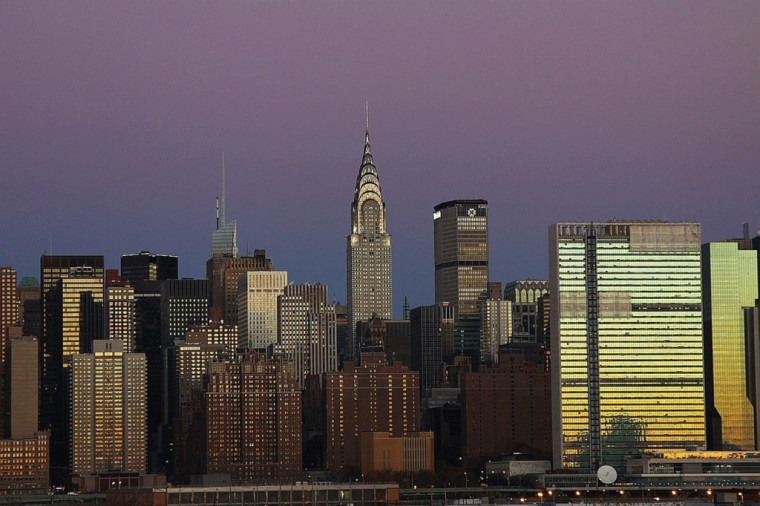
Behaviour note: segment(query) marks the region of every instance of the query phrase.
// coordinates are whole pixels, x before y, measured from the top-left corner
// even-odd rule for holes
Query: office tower
[[[2,378],[2,368],[6,360],[6,354],[8,339],[8,327],[17,325],[19,318],[19,300],[17,290],[17,275],[16,271],[9,267],[0,267],[0,382]]]
[[[548,355],[534,344],[531,349],[510,349],[501,353],[496,365],[482,368],[478,371],[464,374],[461,396],[462,408],[462,455],[467,466],[480,466],[487,458],[505,454],[522,453],[529,454],[535,459],[549,459],[552,451],[551,426],[551,393]]]
[[[328,372],[325,376],[327,463],[328,469],[336,470],[350,466],[360,467],[361,463],[361,434],[367,432],[388,432],[390,437],[402,437],[420,431],[419,373],[397,363],[387,366],[384,353],[361,353],[359,366],[352,362],[344,363],[343,371]]]
[[[377,170],[371,153],[369,132],[367,119],[363,159],[356,181],[354,197],[351,208],[351,233],[347,238],[347,290],[348,320],[347,343],[345,351],[348,357],[357,357],[356,322],[367,320],[375,314],[383,319],[392,319],[392,271],[391,238],[386,229],[386,208],[382,196]]]
[[[176,340],[184,337],[189,325],[206,323],[208,319],[208,281],[204,279],[192,279],[187,278],[178,280],[165,280],[160,289],[161,297],[161,336],[162,346],[168,347]]]
[[[102,276],[97,276],[92,268],[86,267],[71,268],[68,277],[62,277],[60,281],[62,308],[63,364],[67,368],[73,354],[91,351],[92,341],[103,338],[103,305],[104,281]]]
[[[158,281],[170,279],[178,279],[178,257],[174,255],[156,254],[144,250],[139,253],[133,254],[124,254],[121,258],[121,275],[124,281],[131,283],[135,281]]]
[[[103,256],[51,256],[43,255],[40,260],[41,274],[41,318],[42,328],[40,344],[40,429],[50,431],[51,480],[56,484],[67,480],[67,467],[69,462],[68,427],[68,367],[72,353],[80,353],[79,314],[82,308],[93,317],[95,312],[96,297],[102,303],[104,268]],[[66,282],[66,296],[64,300],[64,280],[72,277],[77,278]],[[96,322],[89,321],[84,330],[92,330],[91,325]]]
[[[437,305],[423,306],[412,309],[410,313],[411,339],[411,369],[420,372],[420,385],[422,397],[430,397],[431,389],[441,387],[443,371],[445,340],[453,338],[454,315],[453,308],[449,303],[445,302]]]
[[[136,332],[135,323],[135,294],[134,287],[120,277],[116,270],[106,270],[106,339],[123,341],[127,352],[135,351]]]
[[[511,342],[512,332],[512,302],[507,300],[488,300],[483,301],[481,308],[481,329],[480,362],[484,364],[498,363],[499,355],[499,346]]]
[[[456,315],[454,345],[454,354],[459,355],[469,355],[475,363],[479,358],[480,336],[479,303],[486,298],[488,287],[488,225],[487,200],[455,200],[438,204],[434,210],[435,303],[449,302],[453,307]]]
[[[161,343],[161,286],[166,280],[145,280],[133,279],[130,283],[135,289],[135,352],[145,354],[147,365],[147,387],[148,409],[147,417],[148,435],[148,473],[165,472],[167,468],[168,437],[164,430],[167,425],[163,420],[165,401],[163,394],[164,381],[167,370],[165,360],[167,349]]]
[[[263,355],[251,352],[243,361],[211,362],[209,366],[208,383],[205,399],[207,424],[207,474],[229,474],[235,483],[258,482],[292,481],[300,477],[302,470],[302,418],[301,393],[291,366],[275,360],[269,360]]]
[[[703,244],[702,249],[702,283],[706,377],[707,431],[707,444],[709,449],[730,449],[753,450],[757,449],[755,437],[758,424],[755,414],[757,398],[749,394],[755,392],[752,380],[754,372],[749,367],[754,358],[748,353],[753,343],[746,341],[743,308],[754,306],[758,298],[757,251],[750,249],[741,249],[741,241],[726,241]]]
[[[743,308],[744,326],[744,332],[747,345],[747,361],[746,365],[747,377],[747,396],[751,399],[753,404],[754,434],[755,448],[760,448],[760,407],[760,300],[758,300],[754,306]]]
[[[277,342],[277,297],[283,294],[284,289],[287,284],[287,271],[250,271],[240,275],[238,301],[238,314],[239,346],[253,350],[265,350],[269,345]]]
[[[173,379],[176,385],[173,389],[174,395],[172,401],[172,424],[174,436],[175,468],[176,473],[183,476],[194,474],[202,474],[205,470],[202,462],[198,459],[198,455],[205,454],[204,440],[198,436],[205,424],[205,413],[203,409],[203,398],[204,394],[203,381],[210,361],[230,359],[234,357],[238,334],[236,326],[217,321],[202,325],[190,325],[183,341],[175,341],[173,357]]]
[[[513,338],[514,342],[531,343],[536,343],[538,331],[538,301],[541,297],[549,292],[549,282],[544,280],[538,280],[534,278],[529,278],[524,280],[518,280],[507,283],[504,292],[504,299],[512,302],[513,320]]]
[[[222,154],[222,178],[221,209],[219,199],[217,196],[217,217],[216,229],[212,234],[212,255],[219,254],[233,258],[238,256],[237,241],[236,221],[234,220],[228,223],[226,220],[226,176],[224,162],[224,154]]]
[[[302,390],[305,386],[305,380],[308,375],[320,375],[328,371],[337,370],[337,336],[335,308],[328,303],[328,291],[326,285],[317,284],[313,285],[286,285],[282,294],[277,299],[277,321],[278,332],[277,343],[274,347],[274,353],[282,356],[294,365],[296,378]]]
[[[8,343],[8,337],[9,327],[17,325],[19,318],[19,303],[16,284],[17,276],[16,271],[8,267],[0,267],[0,415],[6,411],[7,400],[5,398],[3,385],[5,380]],[[4,433],[3,420],[4,417],[0,416],[0,434]]]
[[[256,249],[253,256],[234,257],[226,256],[221,253],[215,253],[206,263],[207,278],[209,282],[209,305],[211,309],[219,311],[219,315],[217,319],[221,318],[228,323],[238,325],[238,308],[237,304],[238,292],[238,284],[240,275],[250,271],[274,271],[274,263],[267,257],[264,249]]]
[[[46,494],[49,488],[49,433],[38,431],[38,341],[33,337],[23,336],[21,327],[10,327],[8,334],[9,342],[7,351],[5,397],[9,408],[5,414],[5,432],[0,440],[0,495],[37,494]]]
[[[72,355],[71,404],[71,474],[83,475],[112,471],[146,473],[146,438],[147,426],[146,363],[144,354],[125,352],[122,341],[100,340],[93,343],[93,353]]]
[[[705,421],[700,256],[700,225],[693,223],[641,222],[559,223],[549,228],[553,409],[553,436],[555,468],[565,467],[591,472],[606,463],[620,469],[625,457],[642,452],[705,447]]]
[[[20,304],[19,311],[19,324],[23,326],[23,335],[41,337],[41,306],[40,285],[36,278],[32,277],[24,277],[19,284],[18,289],[18,296]]]

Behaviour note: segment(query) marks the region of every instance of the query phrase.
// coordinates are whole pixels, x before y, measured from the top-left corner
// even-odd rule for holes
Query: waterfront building
[[[759,400],[753,363],[759,359],[752,353],[754,347],[745,334],[744,308],[754,306],[758,298],[757,251],[742,248],[742,241],[728,241],[707,243],[702,246],[702,282],[706,378],[707,430],[707,449],[722,450],[757,450],[758,418],[756,414]]]
[[[625,458],[642,452],[705,447],[705,383],[703,361],[700,249],[700,225],[695,223],[621,222],[603,223],[558,223],[549,228],[550,281],[554,464],[556,469],[564,467],[591,473],[605,463],[620,469]]]

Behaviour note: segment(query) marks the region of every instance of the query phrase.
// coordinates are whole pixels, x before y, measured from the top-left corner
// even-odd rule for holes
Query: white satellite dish
[[[597,474],[598,479],[603,483],[608,485],[614,483],[617,478],[617,474],[616,469],[609,465],[603,465],[598,469]]]

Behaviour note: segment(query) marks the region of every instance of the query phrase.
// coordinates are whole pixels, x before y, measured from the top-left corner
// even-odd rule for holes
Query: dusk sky
[[[434,303],[432,206],[456,198],[485,198],[489,201],[490,276],[493,281],[548,277],[547,226],[565,220],[649,219],[702,222],[703,242],[740,236],[742,222],[748,221],[753,234],[760,220],[760,1],[665,1],[518,1],[74,2],[0,1],[0,265],[11,266],[22,276],[39,276],[39,258],[52,245],[54,254],[103,254],[108,268],[118,268],[121,254],[145,250],[178,255],[181,277],[204,277],[215,221],[215,199],[221,188],[221,151],[227,154],[227,219],[237,219],[239,250],[264,248],[278,270],[287,270],[290,282],[325,282],[336,299],[345,302],[346,236],[350,231],[350,206],[363,149],[365,100],[370,104],[370,132],[392,236],[395,314],[400,317],[404,294],[412,307]]]

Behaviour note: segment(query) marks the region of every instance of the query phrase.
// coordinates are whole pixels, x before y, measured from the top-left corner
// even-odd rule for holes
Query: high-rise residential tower
[[[367,124],[362,162],[356,181],[354,197],[351,208],[351,233],[347,238],[347,281],[348,325],[346,355],[354,357],[358,356],[356,337],[356,322],[367,320],[375,314],[383,319],[392,319],[392,272],[391,237],[386,228],[386,207],[382,197],[378,174],[371,151],[368,124],[368,119]]]
[[[756,432],[758,428],[757,409],[757,396],[752,363],[759,359],[751,352],[755,344],[747,341],[745,334],[744,308],[754,306],[758,298],[757,251],[750,249],[743,249],[740,241],[726,241],[703,244],[702,249],[702,269],[706,379],[707,427],[707,439],[708,449],[729,449],[757,450]]]
[[[489,274],[488,225],[487,200],[450,200],[434,207],[435,303],[449,302],[454,309],[456,319],[454,341],[454,354],[459,355],[468,355],[475,361],[479,360],[480,336],[480,305],[487,295]]]
[[[228,361],[210,362],[208,372],[208,385],[205,393],[206,425],[206,461],[208,474],[229,474],[234,482],[289,482],[301,476],[302,468],[302,395],[290,364],[268,359],[264,355],[251,352],[241,361]]]
[[[145,355],[140,353],[125,353],[123,341],[109,340],[101,340],[93,342],[93,353],[72,355],[71,406],[71,474],[85,474],[114,471],[145,473],[146,465],[147,404],[146,385],[146,366]]]
[[[626,456],[646,451],[699,448],[705,446],[705,418],[699,223],[635,222],[559,223],[549,227],[551,321],[553,438],[555,466],[595,472],[604,463],[620,469]]]

